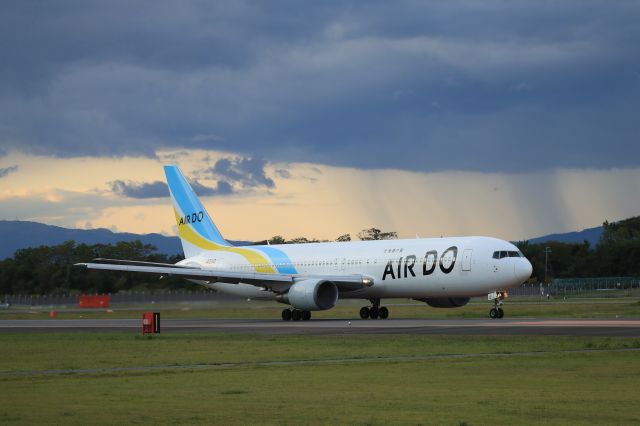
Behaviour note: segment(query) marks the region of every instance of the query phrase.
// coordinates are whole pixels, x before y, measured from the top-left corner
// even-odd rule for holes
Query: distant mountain
[[[592,247],[597,244],[603,231],[602,225],[598,227],[588,228],[578,232],[573,232],[552,234],[530,239],[528,240],[530,244],[545,243],[551,241],[566,243],[581,243],[585,240],[589,242]]]
[[[18,249],[45,245],[49,246],[60,244],[71,239],[77,243],[94,244],[113,244],[119,241],[141,240],[145,244],[150,244],[156,247],[158,252],[170,255],[182,253],[182,249],[179,238],[166,236],[154,233],[150,234],[116,233],[104,228],[87,230],[66,228],[27,221],[12,221],[0,220],[0,259],[11,257]],[[251,242],[239,241],[230,241],[237,245],[251,244]]]
[[[177,237],[169,237],[154,233],[150,234],[116,233],[104,228],[87,230],[66,228],[27,221],[12,221],[0,220],[0,260],[12,256],[17,249],[47,245],[56,245],[71,240],[77,243],[96,244],[114,244],[119,241],[141,240],[145,244],[150,244],[156,247],[158,252],[170,255],[182,253],[181,243]],[[529,239],[531,244],[553,241],[568,243],[582,243],[585,239],[594,247],[597,243],[602,233],[602,227],[596,227],[577,232],[560,233]],[[235,245],[249,245],[254,243],[247,241],[229,241]]]

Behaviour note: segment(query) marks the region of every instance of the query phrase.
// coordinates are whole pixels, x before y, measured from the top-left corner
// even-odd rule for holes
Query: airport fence
[[[554,279],[549,289],[552,296],[561,297],[573,297],[577,296],[586,297],[613,297],[636,296],[640,295],[640,277],[600,277],[596,278],[578,278]]]
[[[192,303],[207,302],[218,302],[234,300],[239,300],[238,297],[213,291],[196,291],[181,290],[177,291],[159,291],[155,292],[147,291],[121,291],[110,295],[110,305],[144,304],[163,303],[167,304],[188,302]],[[76,294],[56,294],[54,295],[5,295],[2,302],[11,306],[78,306],[80,295]]]
[[[569,298],[573,297],[594,298],[627,297],[640,296],[640,277],[597,277],[595,278],[573,278],[555,279],[547,285],[540,283],[526,283],[519,287],[511,289],[509,292],[510,296],[547,298]]]

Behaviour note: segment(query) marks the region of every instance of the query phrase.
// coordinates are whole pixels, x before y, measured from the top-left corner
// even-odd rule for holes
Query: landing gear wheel
[[[498,291],[489,294],[489,300],[493,300],[494,307],[490,310],[489,315],[492,319],[500,319],[504,317],[504,312],[501,307],[503,304],[503,300],[508,297],[508,293],[505,291]]]
[[[311,316],[311,312],[309,311],[302,311],[302,315],[301,316],[303,321],[307,321],[310,320]]]
[[[379,311],[378,307],[374,306],[369,309],[369,315],[371,319],[377,319],[379,315]]]
[[[302,313],[298,310],[296,309],[292,311],[292,318],[294,321],[298,321],[301,319]]]
[[[284,309],[282,312],[282,320],[286,321],[290,321],[292,318],[292,313],[291,309]]]
[[[360,318],[364,320],[369,318],[370,314],[370,309],[367,307],[362,307],[360,310]]]
[[[379,317],[382,319],[387,319],[389,315],[389,311],[388,308],[384,307],[380,307],[382,308],[379,308]]]

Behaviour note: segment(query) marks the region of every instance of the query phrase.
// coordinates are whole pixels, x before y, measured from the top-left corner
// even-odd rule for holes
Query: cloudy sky
[[[276,235],[327,238],[373,226],[398,232],[402,237],[477,234],[520,240],[552,232],[572,231],[640,214],[640,8],[638,1],[452,1],[308,2],[290,1],[56,2],[4,1],[0,5],[0,219],[32,220],[71,227],[105,227],[122,231],[175,233],[161,166],[171,162],[180,165],[227,237],[238,239],[261,239]]]

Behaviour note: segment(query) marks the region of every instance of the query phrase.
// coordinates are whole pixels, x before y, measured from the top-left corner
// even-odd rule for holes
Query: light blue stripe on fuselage
[[[202,212],[203,216],[201,221],[190,221],[191,225],[198,234],[203,237],[218,244],[227,246],[228,244],[217,229],[210,218],[194,192],[177,167],[169,165],[164,167],[168,185],[170,189],[171,193],[179,207],[179,213],[190,216]]]
[[[273,247],[267,246],[261,246],[257,247],[249,247],[252,249],[258,250],[267,255],[275,266],[279,273],[286,274],[296,274],[298,273],[287,254],[280,250]]]

